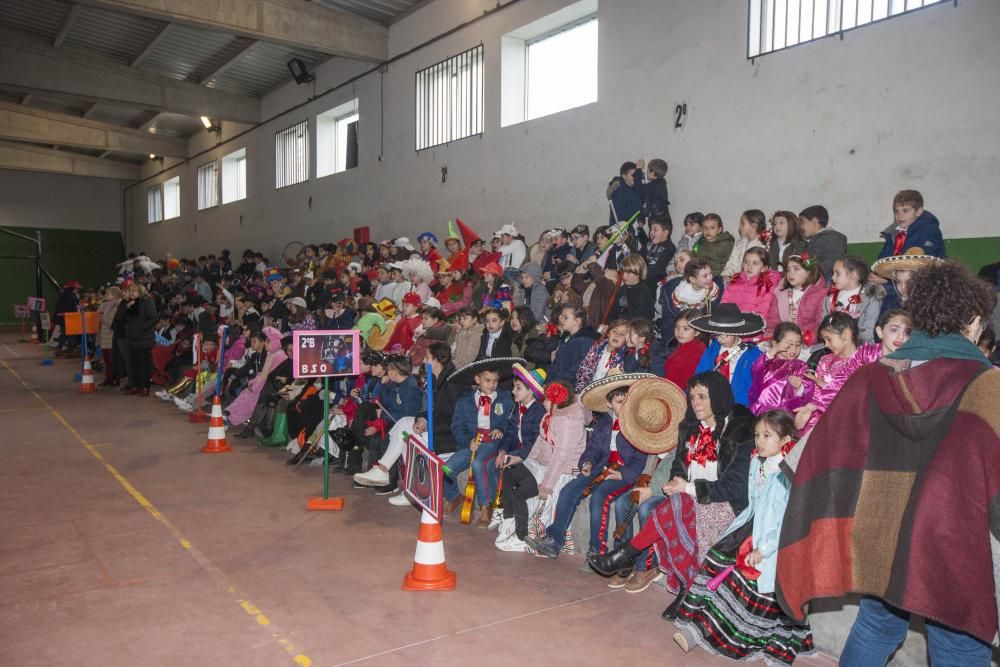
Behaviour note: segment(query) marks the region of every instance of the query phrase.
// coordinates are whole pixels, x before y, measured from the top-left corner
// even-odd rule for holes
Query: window
[[[309,176],[309,134],[308,119],[296,125],[276,133],[275,155],[276,171],[276,189],[278,189],[308,180]]]
[[[163,219],[168,220],[180,216],[180,177],[176,176],[163,182]]]
[[[416,73],[416,151],[482,133],[484,124],[484,48],[480,45]]]
[[[753,57],[849,30],[939,3],[943,0],[749,0],[748,59]]]
[[[215,160],[199,167],[197,172],[198,190],[198,210],[203,210],[218,206],[218,193],[217,164]]]
[[[596,102],[598,98],[598,25],[596,0],[583,0],[544,17],[503,36],[501,40],[501,126],[507,126]]]
[[[160,185],[156,185],[147,189],[147,219],[148,225],[163,221],[163,215],[161,189]]]
[[[246,149],[242,148],[223,157],[221,161],[222,175],[222,203],[226,204],[246,198]]]
[[[358,166],[358,125],[359,121],[358,100],[354,99],[317,116],[317,176],[322,177],[347,170]]]

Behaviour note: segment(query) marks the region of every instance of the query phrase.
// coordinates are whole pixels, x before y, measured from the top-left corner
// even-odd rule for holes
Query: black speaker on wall
[[[310,73],[305,62],[298,58],[293,58],[286,63],[291,75],[297,84],[301,84],[311,82],[315,79],[314,75]]]

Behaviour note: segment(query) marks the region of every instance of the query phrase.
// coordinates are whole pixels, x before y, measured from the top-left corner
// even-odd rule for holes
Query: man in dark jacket
[[[905,190],[896,194],[893,201],[895,223],[882,231],[880,235],[885,241],[878,259],[906,254],[909,248],[919,248],[927,255],[946,258],[946,251],[939,222],[933,214],[923,208],[923,199],[921,194],[914,190]]]
[[[148,396],[151,382],[152,368],[151,352],[155,342],[155,327],[157,320],[157,313],[152,299],[141,286],[133,284],[128,291],[125,328],[130,357],[130,373],[129,384],[132,388],[130,394]]]
[[[829,221],[829,214],[826,208],[820,205],[806,207],[799,215],[801,230],[807,241],[807,251],[809,255],[817,260],[824,278],[829,282],[832,276],[833,264],[847,254],[847,237],[843,234],[828,227]]]

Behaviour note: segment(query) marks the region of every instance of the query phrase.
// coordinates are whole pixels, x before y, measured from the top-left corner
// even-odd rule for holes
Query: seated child
[[[751,369],[752,383],[749,395],[750,409],[756,416],[772,410],[783,410],[790,413],[807,403],[812,394],[804,395],[797,392],[797,388],[802,386],[801,380],[808,371],[808,365],[800,359],[802,344],[802,333],[798,326],[790,322],[782,322],[775,328],[772,341],[766,352],[754,361]],[[788,381],[792,376],[797,380],[794,385]]]
[[[453,328],[446,323],[444,313],[435,305],[439,302],[433,296],[427,304],[420,309],[421,325],[408,355],[412,365],[416,368],[423,364],[426,353],[431,344],[437,342],[449,343]]]
[[[845,256],[835,261],[833,266],[832,285],[823,306],[824,317],[834,312],[845,312],[858,321],[859,335],[859,342],[872,342],[874,338],[874,328],[879,316],[885,292],[880,285],[864,285],[869,275],[869,266],[863,259],[853,256]]]
[[[402,298],[402,317],[396,324],[388,341],[384,347],[385,350],[390,352],[400,349],[405,353],[409,351],[414,341],[415,332],[422,322],[420,311],[422,303],[421,297],[415,292],[408,292]]]
[[[723,295],[723,291],[714,279],[713,271],[707,259],[699,257],[686,262],[683,271],[683,278],[669,281],[661,288],[659,302],[661,309],[661,334],[669,344],[669,336],[674,330],[674,321],[680,312],[695,309],[706,313],[717,306]]]
[[[819,264],[815,258],[805,255],[791,255],[785,262],[782,284],[779,289],[775,290],[767,313],[767,322],[768,330],[773,332],[780,322],[791,322],[797,325],[802,332],[802,343],[807,348],[819,341],[818,328],[823,316],[823,303],[827,294],[826,282],[821,273]]]
[[[727,285],[721,301],[725,303],[736,303],[743,312],[753,312],[763,316],[767,315],[775,292],[779,289],[779,285],[782,278],[780,273],[770,268],[770,260],[765,247],[755,246],[748,249],[743,257],[742,270],[734,275]]]
[[[731,234],[723,230],[723,225],[720,215],[713,213],[704,215],[702,226],[702,237],[694,245],[692,249],[696,257],[707,259],[714,275],[723,275],[723,271],[732,252],[735,242]]]
[[[685,387],[690,379],[695,373],[699,363],[707,348],[707,335],[691,327],[690,322],[704,313],[698,309],[686,309],[677,314],[675,321],[673,333],[673,344],[663,365],[663,377],[679,387]]]
[[[761,657],[767,662],[791,665],[797,656],[812,653],[813,645],[810,627],[793,620],[784,613],[776,597],[775,582],[778,543],[791,485],[779,466],[798,436],[789,414],[782,411],[769,411],[758,416],[754,424],[756,449],[750,467],[748,485],[748,505],[733,521],[722,537],[708,552],[691,587],[677,611],[675,641],[686,652],[698,645],[710,653],[738,660]]]
[[[689,324],[695,329],[712,335],[713,339],[703,355],[696,369],[696,375],[708,371],[717,371],[730,382],[736,403],[743,406],[749,406],[749,394],[752,381],[752,364],[763,352],[753,344],[743,341],[743,337],[748,337],[763,331],[765,327],[763,317],[754,313],[744,313],[734,304],[721,304],[710,314],[693,319]]]
[[[453,342],[452,346],[453,352],[453,362],[457,368],[461,368],[476,360],[481,346],[481,340],[484,329],[473,309],[467,306],[457,310],[457,322],[454,326]]]
[[[742,212],[739,223],[739,239],[736,241],[721,273],[723,277],[727,281],[737,274],[741,269],[746,251],[752,248],[761,248],[767,251],[764,233],[767,225],[765,214],[756,208]]]
[[[629,330],[628,322],[624,320],[614,320],[608,326],[608,331],[606,337],[595,341],[579,366],[576,373],[575,391],[580,392],[592,382],[603,378],[613,371],[622,372],[625,362]]]
[[[482,315],[484,329],[481,335],[477,360],[492,358],[510,357],[512,353],[512,344],[513,334],[507,322],[509,310],[495,308],[487,308]]]
[[[647,319],[635,319],[628,323],[628,345],[624,365],[624,372],[628,373],[637,372],[645,372],[659,375],[664,366],[665,360],[663,352],[663,346],[657,341],[653,322]]]
[[[683,224],[683,232],[681,237],[676,244],[676,250],[678,253],[682,251],[692,251],[694,246],[701,237],[702,233],[702,224],[704,217],[700,212],[692,212],[685,216]],[[678,273],[682,271],[678,266]],[[676,253],[675,255],[675,264],[676,262]]]

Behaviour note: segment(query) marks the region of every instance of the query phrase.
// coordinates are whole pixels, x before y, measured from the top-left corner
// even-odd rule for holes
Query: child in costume
[[[755,313],[744,313],[734,304],[725,303],[718,306],[711,314],[696,318],[690,322],[692,328],[712,335],[714,339],[709,345],[699,362],[696,373],[701,373],[712,370],[717,371],[731,383],[736,403],[745,406],[749,405],[749,393],[752,382],[751,370],[753,363],[763,352],[753,344],[743,341],[743,337],[752,336],[763,331],[765,327],[763,317]]]
[[[726,286],[722,299],[722,303],[735,303],[744,312],[753,312],[763,316],[768,313],[773,297],[773,293],[777,290],[781,280],[781,273],[770,268],[770,260],[765,247],[754,246],[748,249],[744,255],[740,271],[734,275]]]
[[[454,326],[454,330],[452,347],[453,353],[453,362],[457,368],[461,368],[476,360],[481,344],[481,339],[484,329],[473,309],[469,307],[465,307],[456,312],[457,322]]]
[[[874,328],[879,316],[885,292],[881,286],[872,284],[864,285],[869,275],[869,267],[863,259],[852,256],[846,256],[834,261],[832,279],[833,284],[823,305],[823,317],[835,312],[845,312],[858,321],[859,329],[859,342],[865,343],[874,341]]]
[[[699,363],[707,348],[707,335],[695,329],[690,326],[691,321],[703,314],[700,310],[688,309],[677,314],[674,326],[674,346],[663,364],[663,377],[680,387],[686,386],[688,380],[694,375]]]
[[[821,272],[819,264],[815,258],[804,253],[800,255],[790,255],[784,264],[783,280],[779,289],[774,292],[767,313],[767,327],[769,332],[773,332],[780,322],[791,322],[797,324],[802,332],[803,344],[806,349],[819,341],[818,328],[823,316],[823,303],[826,297],[826,282]]]
[[[507,322],[508,311],[495,308],[488,308],[483,312],[482,317],[484,328],[481,335],[477,359],[504,357],[510,357],[512,353],[512,344],[513,334]]]
[[[614,372],[622,372],[625,364],[629,331],[628,321],[622,320],[616,320],[609,323],[606,338],[595,341],[580,364],[576,373],[575,391],[580,392],[592,382],[601,379]]]
[[[756,416],[772,410],[783,410],[790,413],[807,403],[812,394],[805,395],[798,393],[796,386],[802,386],[801,382],[808,370],[807,364],[800,359],[802,344],[802,333],[798,326],[790,322],[782,322],[775,328],[772,341],[766,352],[758,357],[752,364],[752,383],[749,394],[750,409]],[[796,377],[799,381],[793,386],[789,381],[789,377]]]
[[[730,254],[721,273],[724,279],[729,280],[740,272],[747,251],[753,248],[767,249],[766,218],[765,214],[757,209],[743,211],[739,221],[739,239],[735,241]]]
[[[681,312],[694,309],[709,312],[717,306],[723,295],[723,291],[715,281],[710,262],[704,258],[693,258],[684,265],[682,277],[673,279],[664,284],[660,291],[659,302],[661,313],[661,334],[668,344],[674,329],[675,320]]]

